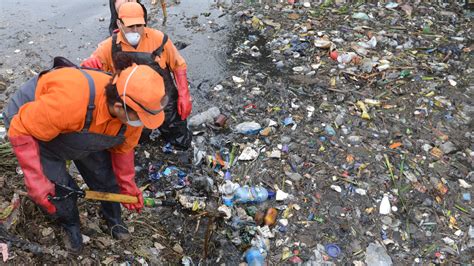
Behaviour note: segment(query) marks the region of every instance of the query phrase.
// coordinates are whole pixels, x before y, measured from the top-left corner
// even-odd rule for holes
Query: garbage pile
[[[302,263],[309,265],[353,263],[357,265],[384,265],[422,263],[471,263],[473,258],[472,220],[473,144],[472,120],[473,115],[472,58],[473,43],[471,21],[458,6],[444,7],[431,4],[415,3],[353,4],[339,5],[326,1],[321,6],[308,3],[233,6],[234,19],[240,22],[235,31],[235,46],[231,53],[231,75],[208,90],[208,98],[214,105],[191,118],[190,123],[195,134],[192,171],[195,177],[202,175],[198,184],[209,181],[206,199],[197,199],[187,208],[196,211],[206,203],[217,209],[224,220],[215,230],[219,241],[231,241],[242,260],[251,265]],[[221,262],[226,259],[217,255],[211,262]],[[189,195],[196,193],[191,178]],[[229,256],[227,260],[235,262],[235,256]]]
[[[235,23],[230,36],[234,45],[228,55],[229,75],[206,91],[206,102],[197,106],[188,123],[195,135],[191,151],[181,151],[157,140],[139,147],[136,154],[138,183],[142,186],[147,207],[141,215],[129,214],[126,221],[134,225],[140,244],[130,243],[131,251],[100,261],[105,264],[119,261],[144,265],[165,262],[180,262],[185,265],[245,262],[249,265],[282,264],[323,265],[352,264],[356,265],[455,264],[473,263],[474,237],[472,194],[474,178],[473,83],[472,52],[474,48],[471,18],[456,4],[445,6],[417,1],[370,4],[339,4],[328,1],[318,4],[300,1],[292,4],[236,4],[229,8]],[[92,246],[117,247],[115,243],[106,243],[107,238],[92,239]]]

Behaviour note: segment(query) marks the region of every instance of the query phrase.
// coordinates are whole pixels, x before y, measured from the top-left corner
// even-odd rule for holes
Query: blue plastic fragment
[[[328,134],[330,136],[335,136],[336,134],[336,132],[332,126],[328,125],[326,125],[325,130],[326,134]]]
[[[471,194],[469,193],[463,193],[463,200],[466,201],[471,201]]]
[[[173,147],[171,143],[166,143],[163,147],[162,149],[163,153],[168,154],[173,152]]]
[[[290,117],[285,118],[283,122],[284,126],[293,125],[294,123],[293,119],[290,115]]]

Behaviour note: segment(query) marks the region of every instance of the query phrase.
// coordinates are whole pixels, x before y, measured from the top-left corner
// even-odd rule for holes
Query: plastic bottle
[[[193,116],[194,117],[189,118],[188,122],[189,126],[198,126],[205,123],[213,123],[215,118],[215,117],[219,116],[221,112],[220,111],[218,107],[212,107],[206,111],[203,112]]]
[[[235,190],[233,200],[234,203],[260,203],[266,201],[269,197],[269,192],[264,187],[258,186],[253,187],[245,186],[243,187],[239,187],[239,188]]]
[[[384,195],[381,202],[380,206],[379,211],[380,214],[385,215],[389,214],[391,211],[391,207],[389,199],[387,194],[384,194]]]
[[[170,201],[163,200],[152,198],[144,198],[144,206],[149,207],[166,206],[173,206],[176,204]]]
[[[221,186],[219,189],[222,195],[223,203],[227,206],[233,206],[233,203],[234,193],[239,187],[239,185],[229,180],[226,180]]]
[[[260,252],[258,248],[253,247],[249,249],[248,249],[245,254],[245,259],[248,265],[251,266],[263,266],[265,261],[263,254]]]
[[[235,127],[235,131],[242,134],[249,135],[258,134],[261,129],[261,125],[258,123],[251,121],[253,122],[244,122],[239,124]]]

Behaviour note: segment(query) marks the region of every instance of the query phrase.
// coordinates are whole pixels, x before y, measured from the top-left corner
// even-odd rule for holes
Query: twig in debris
[[[215,218],[213,215],[212,217],[210,217],[207,225],[205,238],[204,241],[204,248],[203,259],[205,259],[207,258],[208,252],[209,241],[212,234],[212,230]]]
[[[347,91],[331,88],[326,88],[326,90],[335,92],[344,93],[350,93],[352,92],[358,94],[362,96],[367,96],[363,93],[355,90],[347,90]]]
[[[197,232],[199,229],[201,219],[198,219],[194,233],[198,233]]]
[[[165,237],[158,233],[161,232],[155,228],[151,225],[142,221],[136,220],[132,220],[131,223],[137,223],[145,226],[149,228],[156,233],[157,233],[157,235],[163,238],[165,238]]]

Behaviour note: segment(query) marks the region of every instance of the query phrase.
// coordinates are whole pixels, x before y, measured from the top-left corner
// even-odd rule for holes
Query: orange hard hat
[[[128,2],[121,5],[120,6],[118,12],[118,16],[126,27],[128,27],[134,25],[145,25],[144,14],[143,8],[142,7],[139,3],[133,2]]]
[[[164,113],[164,109],[167,103],[168,99],[165,92],[164,83],[162,78],[157,72],[147,65],[138,65],[134,64],[119,73],[119,75],[115,77],[114,83],[116,84],[117,90],[120,97],[128,107],[132,108],[138,115],[144,126],[150,129],[158,128],[163,122],[165,117]]]

